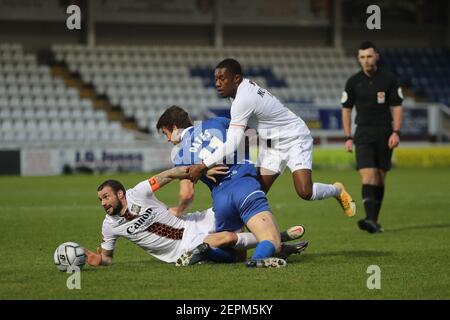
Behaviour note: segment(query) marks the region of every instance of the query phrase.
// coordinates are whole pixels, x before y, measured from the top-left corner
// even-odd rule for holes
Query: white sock
[[[331,184],[313,183],[313,191],[312,196],[310,200],[320,200],[338,196],[340,194],[340,190],[335,186]]]
[[[237,233],[237,237],[238,239],[235,245],[234,246],[235,249],[239,249],[241,250],[246,249],[250,249],[255,248],[258,243],[257,239],[256,238],[252,233],[247,232],[245,233]]]

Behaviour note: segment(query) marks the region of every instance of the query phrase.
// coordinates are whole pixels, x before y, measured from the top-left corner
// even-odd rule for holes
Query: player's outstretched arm
[[[112,263],[113,255],[113,251],[111,250],[106,250],[99,247],[98,246],[96,254],[86,248],[83,248],[87,258],[87,263],[91,266],[110,266]]]
[[[245,126],[231,124],[228,130],[227,134],[227,138],[223,145],[221,146],[208,157],[200,164],[192,165],[189,168],[189,178],[192,182],[196,183],[201,176],[206,173],[207,170],[217,164],[222,162],[223,159],[231,156],[238,148],[241,143],[242,139],[244,138]]]
[[[180,179],[179,200],[178,206],[170,208],[170,212],[176,216],[182,216],[187,209],[194,200],[195,192],[195,184],[188,179]],[[219,165],[211,168],[206,172],[206,177],[215,183],[217,183],[216,179],[217,175],[225,175],[229,173],[229,168],[223,165]]]
[[[179,199],[178,206],[176,207],[170,208],[170,212],[174,214],[176,216],[182,216],[187,209],[193,201],[195,193],[195,188],[193,183],[188,179],[180,179],[179,195]]]
[[[161,188],[175,179],[187,179],[189,175],[187,172],[188,172],[188,167],[182,166],[178,166],[180,167],[175,167],[162,172],[152,177],[150,180],[154,179],[157,184],[157,189]]]
[[[223,145],[214,152],[213,151],[212,155],[204,159],[203,163],[209,168],[216,164],[221,163],[223,158],[233,155],[239,146],[245,134],[245,126],[239,125],[230,124],[227,133],[227,138]]]

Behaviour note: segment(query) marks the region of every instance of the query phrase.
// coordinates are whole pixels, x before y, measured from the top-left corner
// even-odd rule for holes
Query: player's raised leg
[[[313,183],[312,180],[312,172],[308,169],[300,169],[293,172],[292,177],[293,175],[294,185],[297,193],[302,199],[309,200],[321,200],[335,197],[339,203],[347,216],[351,217],[355,215],[356,211],[355,203],[350,194],[346,190],[342,183],[338,182],[333,184]]]

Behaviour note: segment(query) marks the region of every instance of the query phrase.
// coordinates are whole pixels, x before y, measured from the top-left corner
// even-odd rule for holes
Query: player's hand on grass
[[[350,139],[346,141],[344,147],[347,152],[352,152],[353,148],[353,141],[354,140]]]
[[[211,180],[215,183],[217,183],[217,181],[215,177],[213,176],[218,175],[227,175],[229,172],[229,167],[228,167],[224,165],[217,165],[217,166],[210,168],[206,173],[206,177]]]
[[[207,169],[206,165],[202,163],[200,164],[192,165],[188,167],[189,177],[190,180],[194,183],[196,183],[201,177],[205,172]]]
[[[88,264],[92,266],[100,266],[102,262],[101,248],[98,247],[97,249],[97,253],[95,253],[91,251],[86,248],[84,248],[84,251],[86,255],[87,260],[86,258]]]
[[[400,141],[400,139],[399,135],[395,132],[393,132],[390,136],[388,141],[388,145],[390,149],[392,149],[398,146]]]

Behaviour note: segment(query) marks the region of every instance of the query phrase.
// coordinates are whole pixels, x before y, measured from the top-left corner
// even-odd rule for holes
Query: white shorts
[[[179,256],[185,252],[193,249],[203,242],[206,237],[210,234],[215,232],[215,219],[213,210],[210,208],[201,212],[197,212],[187,215],[184,219],[188,220],[188,225],[183,233],[183,237],[182,242],[179,248]]]
[[[310,134],[304,134],[294,138],[283,140],[274,144],[273,146],[267,147],[265,143],[261,144],[256,167],[264,168],[282,175],[287,165],[291,172],[302,169],[307,169],[312,170],[312,159],[313,139]]]

